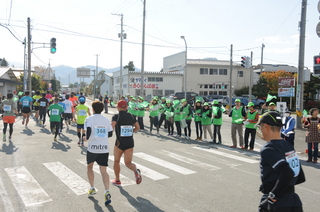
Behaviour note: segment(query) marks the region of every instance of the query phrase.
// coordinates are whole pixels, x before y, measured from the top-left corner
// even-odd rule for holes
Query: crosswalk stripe
[[[132,180],[127,177],[126,177],[121,174],[120,173],[121,185],[122,187],[125,186],[136,184],[136,182]],[[107,171],[110,177],[110,181],[111,180],[115,178],[114,171],[108,167],[107,166]],[[96,172],[96,173],[100,174],[100,172],[99,165],[95,163],[93,167],[94,172]],[[77,161],[84,165],[88,165],[87,164],[85,160],[82,160],[78,159]],[[111,159],[110,157],[112,156],[109,156],[109,159]]]
[[[5,168],[5,170],[10,179],[25,205],[26,207],[44,203],[47,202],[53,201],[46,192],[40,185],[36,180],[24,166],[19,167]]]
[[[218,155],[233,159],[238,160],[243,162],[252,163],[250,164],[258,163],[259,161],[246,158],[230,154],[222,152],[217,150],[205,148],[197,147],[193,147],[193,148],[208,152]]]
[[[3,182],[1,178],[0,179],[0,196],[2,200],[4,207],[5,211],[14,211],[14,209],[10,199],[6,190],[3,184]]]
[[[52,162],[48,163],[43,163],[44,166],[48,169],[55,175],[65,184],[77,195],[79,195],[86,194],[89,188],[90,188],[90,184],[82,178],[60,162]]]
[[[160,180],[169,178],[169,177],[165,175],[153,170],[138,163],[134,162],[132,162],[136,164],[137,168],[139,168],[141,171],[143,176],[145,176],[153,180]],[[124,162],[124,158],[122,156],[121,160],[121,163],[124,164],[125,164]],[[114,161],[114,157],[113,156],[109,156],[110,159]]]
[[[172,158],[186,163],[189,164],[202,168],[209,170],[218,170],[221,168],[216,166],[215,166],[205,163],[195,160],[194,160],[190,158],[179,155],[165,150],[162,150],[166,155]]]
[[[172,163],[158,158],[152,156],[141,152],[137,153],[133,153],[135,154],[133,155],[143,159],[156,164],[160,166],[162,166],[173,171],[180,173],[184,175],[192,174],[196,173],[195,171],[188,169],[178,165]]]

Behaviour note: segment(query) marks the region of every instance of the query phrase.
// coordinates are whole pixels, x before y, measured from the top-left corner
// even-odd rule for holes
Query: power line
[[[0,27],[1,26],[7,29],[19,42],[24,43],[24,42],[18,39],[7,26],[3,25],[0,23]]]

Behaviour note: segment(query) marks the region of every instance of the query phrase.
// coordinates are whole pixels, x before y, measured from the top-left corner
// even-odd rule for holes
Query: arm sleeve
[[[86,139],[89,140],[91,133],[91,127],[87,127],[86,130]]]
[[[245,117],[246,117],[246,112],[244,106],[242,109],[242,116]]]
[[[221,109],[218,109],[217,115],[214,117],[218,119],[221,118],[222,114],[222,113]]]
[[[231,110],[229,116],[230,117],[232,117],[232,114],[233,110]]]
[[[288,129],[286,129],[286,131],[290,131],[294,130],[295,124],[295,120],[293,117],[290,123],[290,127],[289,125]]]

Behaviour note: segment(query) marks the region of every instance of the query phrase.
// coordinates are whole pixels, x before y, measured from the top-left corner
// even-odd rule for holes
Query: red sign
[[[295,79],[294,77],[290,77],[282,78],[284,77],[279,77],[278,80],[278,85],[281,86],[287,87],[291,87],[295,86]]]
[[[159,88],[158,84],[144,84],[144,88],[146,89],[150,88],[148,89],[158,89]],[[135,84],[130,84],[129,87],[132,88],[136,89],[137,87],[139,89],[141,85],[139,84],[141,83],[133,83]]]

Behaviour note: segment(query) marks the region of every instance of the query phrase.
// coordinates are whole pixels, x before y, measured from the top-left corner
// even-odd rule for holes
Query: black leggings
[[[46,119],[46,110],[39,110],[40,120],[44,121],[43,122],[43,125],[45,123]]]
[[[11,138],[11,136],[13,132],[13,123],[11,124],[9,124],[9,135]],[[4,125],[3,131],[3,135],[5,135],[7,130],[8,123],[3,123]]]
[[[214,130],[213,137],[214,139],[212,140],[216,141],[216,135],[218,135],[218,141],[221,141],[221,125],[214,125]]]
[[[159,128],[160,128],[164,120],[164,129],[167,129],[167,125],[166,116],[165,114],[161,114],[159,122]]]
[[[168,120],[166,120],[166,124],[168,128],[168,134],[172,135],[174,130],[173,122],[172,122]]]
[[[184,128],[184,130],[185,136],[186,136],[190,137],[191,135],[191,118],[190,120],[186,120],[187,126],[188,127]],[[187,132],[188,130],[188,134]]]
[[[175,121],[176,129],[177,127],[177,132],[178,136],[182,137],[181,136],[181,126],[180,121]]]
[[[57,136],[60,125],[60,122],[50,122],[50,128],[52,132],[55,127],[55,134],[54,138],[58,137]]]
[[[138,122],[140,126],[140,129],[143,130],[144,130],[144,126],[143,119],[145,117],[138,117]]]
[[[197,138],[201,138],[202,137],[202,133],[203,133],[201,121],[195,121],[196,131]],[[199,132],[200,130],[200,134]]]

